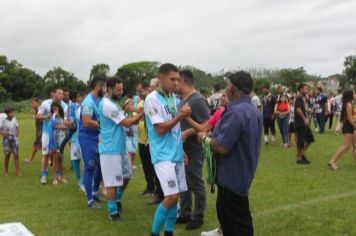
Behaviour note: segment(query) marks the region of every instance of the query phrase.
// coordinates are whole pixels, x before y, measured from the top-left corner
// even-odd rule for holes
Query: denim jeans
[[[279,128],[283,142],[283,144],[288,144],[288,134],[289,120],[289,116],[284,116],[282,117],[278,117],[277,121],[278,123]]]

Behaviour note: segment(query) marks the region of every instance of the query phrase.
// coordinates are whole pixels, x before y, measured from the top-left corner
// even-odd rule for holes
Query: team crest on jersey
[[[113,111],[111,114],[112,119],[113,118],[117,118],[118,114],[119,116],[119,111]]]
[[[168,187],[172,189],[176,187],[176,181],[172,179],[169,179],[167,183]]]
[[[151,108],[149,111],[149,115],[152,116],[156,115],[158,112],[159,111],[155,108]]]

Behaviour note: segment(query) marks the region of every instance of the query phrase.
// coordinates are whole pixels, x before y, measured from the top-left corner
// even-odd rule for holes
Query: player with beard
[[[123,85],[120,79],[113,77],[106,82],[107,93],[100,103],[98,111],[99,113],[100,126],[101,142],[99,145],[100,159],[102,173],[104,185],[107,193],[108,203],[109,219],[113,221],[121,221],[119,203],[120,203],[124,190],[133,174],[131,163],[126,150],[126,142],[124,128],[138,123],[143,116],[142,108],[136,116],[128,118],[125,117],[123,112],[117,104],[123,92]]]
[[[104,94],[104,88],[106,80],[105,77],[95,76],[91,82],[90,86],[92,90],[83,101],[81,105],[81,111],[79,127],[79,133],[78,140],[81,148],[84,165],[84,182],[88,204],[91,209],[102,208],[94,202],[94,200],[101,201],[98,191],[102,178],[100,164],[98,147],[99,139],[99,129],[100,131],[98,108],[100,102]]]

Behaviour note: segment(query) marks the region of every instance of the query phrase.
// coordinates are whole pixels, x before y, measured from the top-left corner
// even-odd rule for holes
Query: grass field
[[[312,163],[308,166],[299,166],[295,164],[294,149],[285,149],[279,143],[275,145],[263,146],[259,164],[250,195],[251,207],[254,220],[255,235],[356,235],[356,164],[350,151],[339,160],[339,171],[332,171],[327,168],[328,161],[342,142],[342,136],[337,136],[328,131],[322,135],[316,134],[316,143],[312,145],[307,155]],[[59,185],[54,187],[50,184],[43,186],[39,184],[40,164],[39,153],[32,164],[28,165],[22,161],[31,151],[34,134],[34,121],[30,115],[22,114],[17,116],[20,123],[20,154],[23,177],[16,177],[13,163],[11,158],[9,177],[0,176],[0,223],[15,222],[21,222],[37,235],[148,235],[150,231],[152,220],[156,206],[147,205],[149,198],[140,196],[145,186],[142,168],[139,167],[123,198],[124,216],[127,220],[123,222],[108,222],[106,205],[102,205],[103,209],[96,211],[88,209],[84,195],[79,191],[74,175],[69,169],[69,158],[67,153],[65,162],[66,168],[66,176],[70,181],[69,185]],[[200,235],[201,230],[209,230],[218,226],[215,210],[216,194],[210,194],[207,189],[208,199],[204,226],[199,230],[188,232],[184,230],[184,226],[176,226],[174,235]],[[1,159],[0,167],[3,171],[3,153]]]

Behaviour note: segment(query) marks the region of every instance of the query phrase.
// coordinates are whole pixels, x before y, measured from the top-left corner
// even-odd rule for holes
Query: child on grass
[[[7,116],[2,125],[0,131],[3,138],[2,142],[3,146],[4,156],[5,154],[4,167],[5,167],[4,176],[8,176],[9,175],[8,170],[10,155],[13,154],[17,176],[21,176],[22,175],[20,171],[19,165],[18,146],[19,126],[16,118],[14,114],[14,110],[11,108],[6,108],[5,110],[6,116]]]
[[[66,133],[65,133],[67,128],[64,122],[64,112],[61,104],[57,102],[53,102],[51,106],[51,112],[53,115],[49,124],[49,136],[50,140],[49,145],[50,152],[53,157],[53,164],[52,162],[53,170],[53,185],[57,185],[59,181],[66,184],[69,182],[64,178],[63,161],[63,156],[60,151],[59,147],[65,137]]]

